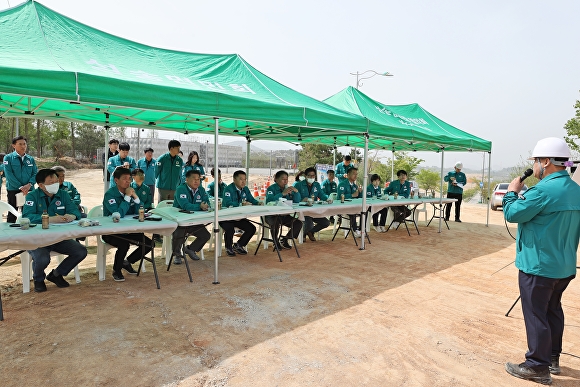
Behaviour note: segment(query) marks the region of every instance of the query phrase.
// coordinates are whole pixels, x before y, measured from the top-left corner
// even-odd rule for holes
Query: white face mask
[[[308,185],[309,184],[313,184],[315,180],[315,178],[307,178]]]
[[[60,184],[58,182],[50,185],[45,185],[45,188],[47,192],[51,194],[55,194],[58,192]]]
[[[302,181],[304,181],[306,179],[305,176],[301,175],[300,177],[299,175],[299,180]]]

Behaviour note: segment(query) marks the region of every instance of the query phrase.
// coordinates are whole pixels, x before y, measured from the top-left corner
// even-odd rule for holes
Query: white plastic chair
[[[23,293],[27,293],[30,292],[30,285],[32,269],[32,260],[29,253],[25,250],[20,256],[21,262],[22,273]],[[64,259],[64,255],[57,252],[52,251],[50,254],[51,257],[56,257],[58,263],[60,264]],[[79,270],[77,265],[74,269],[75,280],[77,284],[81,282]]]
[[[19,218],[21,215],[17,210],[8,203],[3,201],[0,201],[0,214],[4,214],[5,212],[9,212],[13,214],[16,218]]]

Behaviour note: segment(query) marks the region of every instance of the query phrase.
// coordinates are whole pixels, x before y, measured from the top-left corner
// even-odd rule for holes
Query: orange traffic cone
[[[266,194],[266,191],[265,186],[266,185],[262,186],[260,195],[263,196],[267,195]]]
[[[266,183],[266,188],[268,188],[269,187],[271,183],[270,180],[270,176],[268,176],[268,179]]]
[[[257,189],[257,185],[258,184],[254,183],[254,190],[253,195],[254,197],[258,197],[259,196],[258,187]]]

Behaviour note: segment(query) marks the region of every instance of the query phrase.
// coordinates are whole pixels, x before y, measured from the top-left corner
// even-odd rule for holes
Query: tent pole
[[[360,226],[361,238],[361,245],[359,250],[365,250],[366,226],[366,215],[367,211],[366,198],[366,194],[368,179],[367,169],[368,167],[368,140],[369,138],[368,133],[365,133],[364,159],[363,162],[363,186],[362,195],[361,222]],[[356,147],[355,149],[355,158],[356,156]]]
[[[219,284],[218,277],[218,250],[217,244],[219,239],[219,223],[218,219],[219,197],[219,184],[214,184],[214,220],[213,224],[214,242],[214,279],[213,284]],[[214,141],[214,171],[219,171],[218,149],[219,131],[219,118],[214,117],[215,126]]]
[[[249,134],[246,138],[247,140],[246,160],[246,180],[248,187],[250,183],[250,177],[249,172],[250,168],[249,165],[250,161],[251,141]]]
[[[109,131],[110,128],[109,123],[109,114],[105,113],[106,118],[105,123],[104,130],[105,128],[105,134],[104,155],[104,163],[103,176],[104,188],[104,192],[105,194],[108,189],[107,182],[107,175],[108,157],[108,153]],[[112,175],[111,178],[113,178]]]
[[[15,136],[19,136],[19,119],[17,116],[15,119]]]
[[[391,177],[391,182],[395,181],[394,180],[394,168],[395,154],[395,150],[393,146],[392,151],[392,160]]]
[[[336,167],[336,144],[334,145],[333,154],[333,165],[332,169],[334,170]]]
[[[442,203],[443,195],[443,185],[444,179],[443,181],[444,165],[444,147],[442,147],[441,150],[441,162],[440,183],[440,204],[439,202],[440,207],[440,211],[443,211],[443,201]],[[442,218],[444,214],[440,212],[439,217],[439,226],[438,233],[441,233],[442,223]]]
[[[487,198],[487,215],[486,226],[489,227],[490,206],[489,200],[490,196],[490,187],[491,165],[491,152],[492,151],[488,152],[488,179]]]

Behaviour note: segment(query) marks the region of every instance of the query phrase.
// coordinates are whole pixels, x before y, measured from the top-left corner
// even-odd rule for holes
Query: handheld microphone
[[[524,173],[520,178],[520,182],[523,182],[525,179],[533,174],[533,170],[531,169],[527,169]]]

